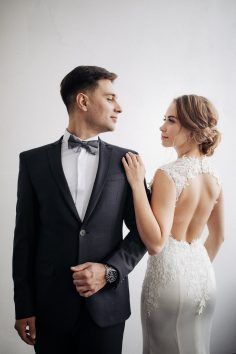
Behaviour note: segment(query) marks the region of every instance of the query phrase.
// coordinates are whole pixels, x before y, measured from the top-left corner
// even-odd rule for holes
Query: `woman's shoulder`
[[[162,165],[160,167],[159,166],[155,172],[153,177],[150,183],[149,182],[149,187],[152,188],[154,181],[158,179],[159,180],[161,176],[166,175],[167,178],[172,177],[173,166],[175,162],[175,161]],[[163,173],[164,171],[164,175]]]
[[[189,167],[183,159],[179,158],[175,160],[166,164],[160,166],[157,170],[158,171],[163,171],[173,178],[174,178],[181,175],[185,175],[187,170],[189,169]]]

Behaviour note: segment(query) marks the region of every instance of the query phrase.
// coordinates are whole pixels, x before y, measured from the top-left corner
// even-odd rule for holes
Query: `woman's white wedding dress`
[[[149,256],[147,269],[143,285],[141,301],[141,311],[143,334],[143,354],[209,354],[210,336],[213,315],[215,304],[215,278],[213,268],[206,250],[201,240],[197,239],[190,243],[183,241],[177,241],[174,237],[170,235],[166,244],[161,252],[154,256]],[[186,185],[191,184],[191,179],[195,178],[201,174],[206,173],[214,176],[219,184],[218,177],[212,168],[207,158],[182,157],[171,163],[160,168],[166,172],[175,182],[177,195],[177,201]]]

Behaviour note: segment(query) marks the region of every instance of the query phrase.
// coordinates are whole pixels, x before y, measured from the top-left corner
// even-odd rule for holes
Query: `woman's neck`
[[[176,149],[177,154],[179,158],[183,156],[196,157],[201,157],[203,156],[199,150],[199,148],[197,145],[196,147],[184,148],[185,147],[178,149]]]

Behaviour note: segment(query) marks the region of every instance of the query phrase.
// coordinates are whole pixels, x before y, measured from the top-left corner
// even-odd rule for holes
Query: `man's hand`
[[[75,284],[77,292],[82,296],[85,297],[89,297],[94,294],[98,291],[105,286],[106,282],[105,277],[105,267],[103,264],[99,263],[94,263],[89,262],[76,266],[70,268],[73,272],[73,283]]]
[[[28,318],[16,320],[15,324],[15,328],[23,341],[30,345],[34,345],[35,344],[36,334],[35,321],[35,317],[30,317]]]

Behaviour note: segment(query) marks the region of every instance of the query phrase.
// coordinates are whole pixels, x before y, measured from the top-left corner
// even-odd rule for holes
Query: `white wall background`
[[[119,75],[116,86],[123,109],[116,132],[102,135],[103,140],[139,150],[146,164],[148,181],[158,165],[175,158],[174,152],[161,148],[159,129],[163,115],[172,98],[179,94],[192,93],[204,95],[214,102],[220,114],[220,128],[223,134],[223,142],[214,157],[215,163],[220,171],[224,185],[226,204],[226,240],[214,264],[218,286],[218,300],[212,335],[212,354],[230,354],[236,352],[236,309],[235,305],[236,287],[235,261],[236,235],[234,216],[236,194],[234,185],[235,175],[235,122],[236,106],[235,102],[236,56],[236,0],[145,0],[110,1],[82,0],[0,0],[0,82],[1,94],[0,135],[1,152],[0,189],[1,240],[0,251],[0,354],[14,354],[33,353],[32,349],[19,340],[13,328],[14,322],[13,289],[11,277],[11,261],[14,224],[19,152],[54,141],[62,135],[67,124],[67,115],[59,95],[59,84],[64,75],[78,65],[96,65],[105,67]],[[145,257],[130,276],[131,290],[132,316],[127,322],[124,339],[123,354],[141,354],[142,345],[139,306],[141,287],[146,265]]]

